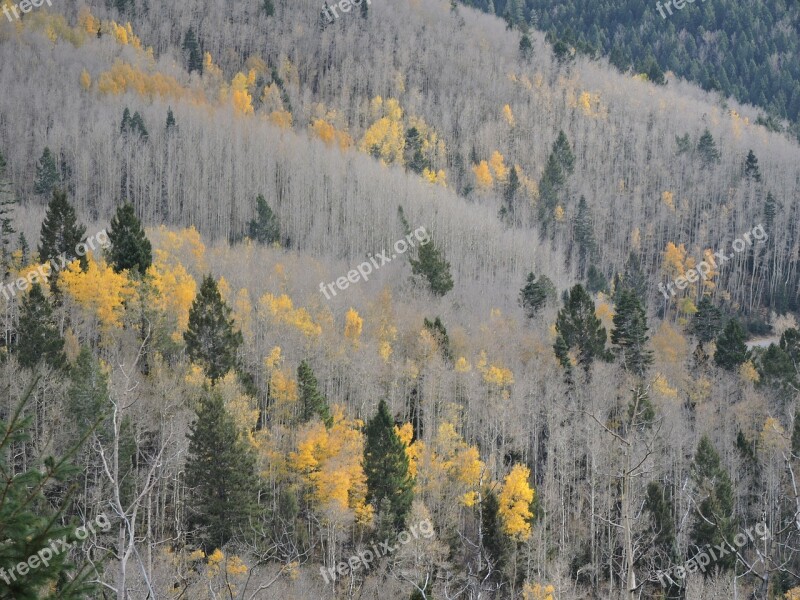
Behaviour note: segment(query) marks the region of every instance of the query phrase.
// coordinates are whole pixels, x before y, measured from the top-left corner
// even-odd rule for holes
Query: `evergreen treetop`
[[[222,298],[216,282],[211,275],[204,276],[203,282],[190,310],[188,327],[183,335],[188,355],[191,360],[203,368],[206,375],[214,383],[237,365],[237,350],[243,342],[242,334],[234,326],[234,321],[230,316],[232,311]]]
[[[404,445],[395,432],[393,420],[385,401],[381,400],[376,413],[367,423],[365,433],[364,459],[363,463],[367,484],[367,501],[378,509],[384,500],[388,501],[395,531],[402,530],[413,499],[413,481],[408,472],[409,464]]]
[[[110,252],[111,261],[115,272],[119,273],[124,270],[136,270],[141,274],[145,273],[152,263],[152,247],[142,227],[141,223],[136,216],[133,205],[126,202],[120,206],[111,221],[108,237],[111,245]]]

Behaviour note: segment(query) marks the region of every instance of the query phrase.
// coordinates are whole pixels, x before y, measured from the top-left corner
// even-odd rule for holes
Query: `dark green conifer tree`
[[[110,409],[108,376],[102,369],[88,346],[82,346],[74,365],[70,371],[70,382],[67,393],[67,404],[69,417],[75,424],[78,431],[82,434],[93,426]],[[108,432],[105,426],[99,426],[96,431],[101,440],[106,439]]]
[[[747,361],[750,355],[745,342],[746,336],[744,331],[739,323],[736,319],[731,319],[726,326],[723,332],[717,340],[717,346],[714,358],[716,365],[728,371],[733,371],[746,361]]]
[[[611,354],[605,348],[607,333],[600,320],[595,316],[595,306],[593,300],[580,284],[576,284],[566,296],[564,308],[559,312],[556,323],[557,333],[562,337],[567,350],[578,348],[578,362],[588,374],[595,359],[606,360],[611,360]]]
[[[712,304],[711,300],[705,295],[697,306],[697,311],[692,319],[690,331],[698,340],[701,346],[715,339],[722,328],[722,314],[720,310]]]
[[[170,106],[168,110],[166,121],[166,127],[167,131],[173,131],[176,126],[176,121],[174,117],[173,111],[172,111]]]
[[[588,263],[592,263],[596,252],[596,243],[593,230],[592,219],[585,197],[581,195],[578,206],[577,213],[574,220],[574,236],[578,249],[578,273],[580,278],[583,278]]]
[[[22,418],[25,406],[31,399],[35,381],[23,393],[21,402],[13,408],[7,421],[0,420],[0,538],[3,542],[0,554],[0,600],[37,600],[41,599],[78,600],[95,596],[98,591],[96,586],[87,582],[97,574],[90,564],[84,564],[79,568],[70,562],[70,552],[55,552],[47,563],[40,562],[37,568],[30,568],[23,575],[18,569],[18,565],[27,561],[52,544],[54,540],[63,539],[66,544],[77,542],[76,525],[64,526],[63,510],[69,503],[67,497],[62,503],[62,508],[56,511],[52,507],[53,497],[45,497],[43,490],[48,490],[80,472],[65,459],[49,457],[25,463],[25,471],[15,473],[15,466],[9,463],[13,448],[20,448],[30,442],[31,418]],[[99,555],[93,563],[97,569],[106,557]],[[67,452],[67,458],[78,448],[74,447]]]
[[[39,257],[42,262],[54,261],[58,266],[62,265],[59,258],[62,254],[67,262],[75,258],[78,245],[85,242],[85,226],[78,223],[75,210],[67,200],[65,192],[54,189],[52,198],[48,205],[45,218],[42,224],[38,249]],[[59,271],[52,268],[49,279],[51,291],[58,295],[57,283]],[[84,255],[79,258],[82,269],[88,268],[88,261]]]
[[[512,549],[510,540],[505,534],[499,512],[499,502],[496,494],[491,489],[486,489],[482,495],[481,510],[481,522],[482,544],[491,563],[494,574],[494,580],[497,581],[502,575]]]
[[[208,554],[217,548],[221,548],[245,528],[254,512],[258,497],[258,484],[255,472],[256,459],[247,442],[238,430],[232,417],[226,410],[222,396],[215,390],[204,392],[197,409],[197,418],[190,427],[188,456],[186,464],[186,481],[191,501],[187,503],[190,538]]]
[[[429,331],[435,340],[440,351],[445,359],[452,362],[452,354],[450,348],[449,335],[448,337],[447,331],[440,318],[437,316],[433,322],[424,317],[424,328]]]
[[[731,544],[736,533],[732,484],[728,473],[722,465],[718,454],[709,438],[704,435],[701,439],[692,466],[692,478],[700,499],[696,507],[695,519],[690,535],[691,543],[699,550],[708,545],[715,546],[724,542]],[[732,568],[736,560],[735,553],[729,553],[719,559],[716,565],[725,570]]]
[[[62,369],[66,364],[66,358],[63,351],[64,341],[59,335],[58,326],[53,317],[51,305],[43,293],[40,283],[34,283],[31,287],[29,293],[23,298],[18,331],[18,343],[14,351],[21,365],[31,369],[43,361],[53,369]]]
[[[542,275],[537,279],[531,271],[528,276],[524,287],[520,290],[519,299],[519,304],[523,309],[527,318],[532,319],[545,307],[549,299],[555,297],[555,289],[548,276]]]
[[[391,513],[391,518],[395,531],[402,530],[413,500],[413,481],[408,472],[409,464],[404,445],[395,432],[393,420],[385,401],[381,400],[376,413],[366,424],[363,468],[367,482],[367,502],[371,503],[377,511],[384,499],[388,501]]]
[[[274,16],[275,10],[273,0],[263,0],[262,8],[266,16],[269,17]]]
[[[327,401],[322,393],[318,389],[318,383],[311,368],[306,360],[302,360],[297,370],[298,383],[301,411],[301,422],[305,423],[312,419],[315,415],[320,417],[327,427],[332,426],[332,418]]]
[[[710,131],[706,127],[698,142],[697,149],[701,162],[702,167],[705,168],[720,162],[720,153],[716,146],[716,143]]]
[[[617,351],[622,360],[622,368],[642,378],[653,361],[652,351],[647,348],[648,338],[648,329],[646,315],[634,289],[623,289],[618,296],[615,313],[613,317],[614,328],[611,332],[611,342],[618,347]]]
[[[192,361],[202,367],[207,377],[214,383],[237,365],[237,352],[243,341],[242,333],[234,328],[234,321],[230,316],[232,311],[222,298],[215,280],[208,274],[204,279],[199,292],[190,309],[188,328],[183,335],[187,350],[187,354]]]
[[[586,279],[586,287],[589,292],[595,294],[599,292],[608,293],[608,283],[604,274],[593,264],[589,266]],[[619,281],[618,276],[616,281]]]
[[[55,186],[59,183],[60,179],[55,159],[49,147],[45,147],[43,153],[36,166],[36,177],[34,185],[34,192],[40,195],[44,195],[53,193]]]
[[[133,205],[129,203],[123,203],[118,209],[111,221],[108,237],[111,245],[110,256],[114,271],[118,273],[124,270],[136,270],[141,274],[145,273],[152,263],[152,247],[139,220],[136,216]]]
[[[125,134],[130,132],[131,128],[131,117],[129,108],[126,106],[123,112],[123,117],[121,122],[120,131],[121,134]]]
[[[280,241],[280,228],[277,216],[273,212],[267,203],[263,195],[259,194],[256,200],[256,218],[250,221],[248,228],[248,236],[254,241],[260,244],[272,244]]]
[[[190,73],[195,71],[202,75],[203,71],[203,58],[201,49],[193,29],[190,27],[184,37],[183,49],[187,63],[187,68]]]
[[[744,174],[745,178],[753,180],[757,182],[761,182],[761,177],[757,159],[752,149],[750,149],[746,158],[744,165]]]
[[[17,202],[12,190],[11,184],[7,176],[7,163],[1,151],[0,153],[0,282],[4,281],[6,277],[10,274],[12,245],[12,237],[16,232],[13,226],[13,213]]]

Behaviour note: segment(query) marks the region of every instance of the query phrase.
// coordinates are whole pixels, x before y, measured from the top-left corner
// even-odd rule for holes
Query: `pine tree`
[[[174,117],[173,111],[172,111],[170,106],[168,110],[166,121],[166,127],[167,131],[175,130],[176,125],[176,121]]]
[[[409,464],[404,445],[395,432],[394,423],[385,401],[381,400],[376,413],[366,426],[363,467],[367,482],[367,501],[378,509],[385,498],[389,503],[392,521],[395,531],[402,530],[413,499],[413,481],[408,472]]]
[[[533,47],[529,35],[525,32],[521,37],[519,44],[519,49],[520,55],[523,60],[528,60],[532,57],[533,51]]]
[[[504,203],[501,212],[502,216],[507,217],[510,223],[515,223],[516,219],[516,210],[517,198],[520,186],[521,186],[516,167],[511,167],[508,180],[503,191],[503,199]]]
[[[613,317],[614,328],[611,332],[611,342],[618,347],[618,352],[622,359],[623,368],[639,377],[643,377],[648,367],[653,361],[652,351],[646,349],[648,338],[647,333],[648,329],[646,315],[644,310],[635,292],[631,289],[623,289],[617,301],[615,313]]]
[[[430,167],[429,163],[425,158],[422,151],[423,140],[419,132],[416,127],[412,127],[407,130],[405,135],[406,143],[404,152],[406,164],[410,170],[418,174],[422,173],[424,169]]]
[[[133,205],[129,203],[124,203],[118,209],[111,221],[108,237],[111,245],[110,256],[114,271],[118,273],[124,270],[136,270],[141,274],[145,273],[152,263],[152,247],[135,213]]]
[[[553,217],[554,210],[559,203],[567,178],[573,173],[575,158],[564,132],[560,131],[558,137],[554,143],[543,174],[539,184],[540,199],[539,204],[539,220],[546,230]]]
[[[41,195],[49,194],[53,192],[60,179],[55,159],[49,147],[45,147],[43,153],[36,166],[36,177],[34,185],[34,193]]]
[[[230,318],[231,310],[222,298],[215,280],[208,274],[204,279],[199,292],[190,309],[188,328],[183,335],[189,358],[204,369],[205,374],[214,383],[237,365],[237,351],[243,342],[242,333],[234,328],[234,320]]]
[[[204,393],[197,409],[197,418],[190,427],[188,456],[186,464],[186,484],[190,491],[191,502],[187,502],[190,536],[208,555],[216,548],[221,548],[246,526],[254,511],[258,495],[258,484],[255,473],[255,457],[232,417],[226,410],[222,397],[216,390]]]
[[[130,121],[130,131],[138,135],[142,139],[146,140],[149,136],[142,117],[138,111],[134,113],[134,114]]]
[[[673,518],[673,501],[670,487],[654,480],[648,483],[644,508],[650,515],[650,531],[655,558],[654,568],[658,571],[666,571],[676,564],[680,564],[680,558],[677,548],[677,543]],[[678,578],[669,578],[676,582],[668,582],[664,598],[682,598],[679,585],[682,581]]]
[[[575,241],[578,247],[578,276],[582,278],[586,270],[587,262],[592,262],[596,252],[596,243],[593,230],[592,222],[592,218],[584,196],[580,196],[576,217],[574,221],[574,233]]]
[[[41,226],[40,241],[38,248],[39,259],[43,262],[55,260],[62,255],[68,260],[74,259],[78,245],[85,242],[85,226],[78,224],[76,213],[73,207],[67,200],[65,191],[53,190],[53,196],[48,205],[45,218]],[[58,271],[52,270],[50,276],[50,290],[57,294],[57,287]],[[79,258],[81,266],[84,270],[88,267],[88,261],[84,255]]]
[[[260,244],[272,244],[280,241],[280,229],[278,219],[269,206],[263,196],[259,194],[256,200],[256,219],[249,221],[249,230],[248,234],[250,238]]]
[[[750,355],[745,342],[746,336],[744,331],[739,323],[736,319],[731,319],[726,326],[723,332],[717,340],[717,346],[714,360],[717,366],[729,371],[733,371],[740,365],[747,361]]]
[[[537,315],[540,310],[546,306],[547,301],[555,296],[555,289],[550,279],[546,276],[542,275],[537,279],[531,271],[527,278],[526,285],[520,290],[519,297],[519,304],[523,309],[527,318],[532,319]]]
[[[409,258],[413,274],[426,278],[430,291],[435,295],[440,296],[444,296],[452,289],[454,284],[450,272],[450,263],[446,261],[442,253],[436,246],[432,238],[428,243],[419,247],[418,254],[418,259]]]
[[[198,41],[191,26],[185,35],[182,48],[185,54],[187,62],[187,68],[190,73],[195,71],[202,75],[203,71],[203,58]]]
[[[451,361],[452,357],[450,346],[449,338],[447,331],[440,318],[437,316],[433,322],[424,317],[424,328],[429,331],[435,340],[440,351],[446,360]]]
[[[744,166],[744,174],[745,178],[753,180],[757,182],[761,182],[761,177],[757,159],[752,149],[750,149],[746,158]]]
[[[496,494],[492,490],[486,489],[482,495],[481,510],[481,523],[482,545],[487,554],[493,568],[495,581],[501,576],[512,548],[510,541],[504,532],[499,510],[499,502]]]
[[[776,201],[771,192],[768,191],[764,206],[764,223],[767,231],[772,231],[775,217],[776,215]]]
[[[315,415],[320,417],[327,427],[331,426],[333,421],[328,404],[324,396],[318,389],[318,383],[311,368],[306,360],[302,360],[297,371],[297,377],[301,409],[301,422],[305,423],[312,419]]]
[[[588,375],[592,364],[595,359],[610,360],[611,355],[605,348],[607,334],[599,319],[595,314],[595,306],[593,300],[580,284],[576,284],[566,296],[564,308],[559,312],[556,323],[556,331],[562,337],[567,350],[578,348],[578,362]]]
[[[701,439],[692,466],[692,479],[702,500],[697,505],[695,519],[690,535],[691,543],[699,549],[709,545],[713,546],[726,542],[731,543],[736,532],[733,511],[734,506],[732,484],[728,473],[721,464],[720,458],[709,438],[704,435]],[[719,559],[716,565],[723,569],[731,569],[735,563],[736,557],[732,552]]]
[[[594,294],[599,292],[608,293],[608,283],[603,273],[593,264],[589,266],[586,279],[586,288],[589,292]]]
[[[793,429],[791,440],[791,451],[795,458],[800,458],[800,408],[795,410]]]
[[[39,283],[34,283],[26,297],[23,299],[18,331],[18,343],[15,352],[21,365],[32,369],[42,361],[54,369],[62,369],[66,363],[66,358],[63,352],[64,341],[59,335],[59,330],[52,313],[52,309]]]
[[[697,311],[692,319],[691,326],[691,333],[696,336],[701,346],[715,339],[722,328],[722,314],[720,310],[714,306],[709,298],[704,296],[697,306]]]
[[[123,112],[123,116],[120,128],[120,134],[126,134],[130,132],[132,127],[131,124],[131,117],[129,108],[126,106]]]
[[[30,569],[24,575],[19,572],[18,565],[27,561],[52,544],[54,540],[62,539],[68,544],[77,541],[74,526],[63,526],[63,508],[55,512],[51,503],[55,496],[50,495],[46,498],[43,490],[50,489],[80,472],[64,459],[49,457],[33,462],[26,462],[24,471],[15,474],[15,465],[8,464],[13,449],[21,448],[30,441],[31,418],[21,418],[25,408],[32,395],[35,382],[23,393],[22,401],[12,410],[8,421],[0,420],[0,540],[4,540],[0,554],[0,597],[4,600],[38,600],[42,598],[65,600],[81,600],[95,595],[97,588],[87,582],[92,574],[88,563],[78,569],[69,562],[70,552],[51,552],[51,559],[46,563],[40,561],[38,567]],[[68,457],[77,450],[74,446],[67,452]],[[104,557],[94,561],[97,568]],[[64,501],[61,506],[66,507],[70,502]]]
[[[697,149],[702,163],[702,167],[705,168],[713,164],[718,164],[720,161],[720,153],[716,146],[714,139],[710,131],[706,128],[703,133],[698,142]]]
[[[638,255],[631,251],[625,264],[622,281],[615,288],[615,295],[618,295],[621,291],[625,289],[633,291],[641,303],[644,308],[647,304],[646,300],[647,298],[648,278],[641,265],[641,261]]]
[[[275,12],[274,3],[273,5],[273,0],[263,0],[262,8],[266,16],[269,17],[274,16]]]
[[[75,424],[78,431],[82,434],[93,426],[109,409],[109,392],[108,375],[104,372],[88,346],[82,346],[74,365],[70,370],[70,382],[67,393],[67,405],[69,417]],[[105,427],[101,427],[96,431],[99,438],[104,439],[108,433]]]
[[[12,224],[12,219],[13,213],[16,203],[16,199],[13,193],[10,182],[7,177],[7,163],[1,151],[0,153],[0,282],[4,281],[6,277],[10,274],[10,261],[12,238],[16,232]]]
[[[363,0],[361,5],[360,14],[363,19],[367,19],[368,18],[368,14],[369,8],[367,2]]]

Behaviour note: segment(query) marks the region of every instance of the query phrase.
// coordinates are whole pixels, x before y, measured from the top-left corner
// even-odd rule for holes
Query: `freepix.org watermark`
[[[401,532],[397,537],[398,544],[391,545],[388,539],[360,552],[356,555],[352,555],[346,562],[341,562],[331,568],[320,567],[320,571],[326,583],[336,580],[337,574],[342,577],[363,567],[368,570],[374,561],[395,551],[402,545],[408,544],[413,539],[417,539],[421,536],[426,539],[432,538],[435,533],[430,519],[426,519],[419,522],[419,524]]]
[[[0,293],[8,300],[16,296],[17,290],[24,291],[31,285],[40,279],[45,283],[51,274],[58,272],[63,269],[74,260],[87,254],[89,250],[95,251],[95,242],[97,242],[101,248],[107,248],[111,243],[105,228],[95,235],[88,238],[85,243],[79,243],[75,249],[75,255],[69,259],[64,252],[57,259],[53,259],[48,263],[43,263],[36,269],[29,272],[27,278],[20,278],[4,286],[0,286]]]
[[[8,573],[0,567],[0,578],[10,585],[12,580],[16,582],[18,576],[22,577],[43,565],[47,567],[52,559],[59,554],[76,546],[77,540],[67,544],[66,535],[56,540],[48,539],[48,545],[41,549],[35,554],[30,556],[27,561],[21,562],[10,569]],[[88,538],[90,532],[96,534],[95,523],[104,532],[109,532],[111,524],[106,515],[101,513],[93,521],[76,529],[75,536],[79,542]]]
[[[371,5],[371,0],[340,0],[338,3],[335,3],[331,6],[327,6],[327,2],[321,12],[321,16],[326,19],[328,24],[333,23],[339,16],[337,12],[337,8],[341,10],[344,13],[350,12],[353,7],[359,7],[365,1],[367,5]]]
[[[660,13],[662,17],[662,19],[666,19],[666,16],[664,12],[665,7],[671,17],[672,13],[673,14],[669,4],[671,4],[678,10],[682,10],[685,6],[687,2],[691,4],[695,2],[695,0],[667,0],[662,8],[662,6],[660,1],[655,4]]]
[[[743,547],[748,541],[755,542],[753,531],[761,541],[770,539],[770,533],[766,523],[760,523],[755,526],[737,534],[733,540],[735,546],[727,541],[715,546],[707,545],[704,550],[700,552],[682,566],[675,566],[665,571],[657,571],[656,574],[662,586],[666,588],[668,585],[667,581],[674,585],[679,584],[670,577],[670,572],[680,580],[684,580],[688,573],[704,572],[712,563],[731,553],[737,554],[739,548]]]
[[[410,248],[414,248],[413,238],[420,242],[420,246],[424,246],[430,241],[430,237],[424,227],[420,227],[412,233],[409,233],[405,239],[398,240],[393,246],[394,252],[390,257],[386,255],[385,249],[374,255],[368,253],[369,262],[363,262],[354,269],[349,271],[346,277],[339,277],[335,281],[328,284],[320,282],[320,290],[325,296],[329,301],[330,299],[327,289],[335,296],[334,284],[340,290],[344,290],[352,283],[356,283],[361,279],[368,282],[368,275],[373,272],[373,265],[376,270],[406,252]],[[376,258],[380,258],[380,265],[377,261]]]
[[[8,9],[13,13],[17,20],[21,19],[18,10],[20,10],[27,15],[33,8],[41,7],[45,1],[47,2],[48,6],[52,6],[51,0],[22,0],[18,5],[11,5],[10,8],[7,4],[3,3],[2,10],[10,22],[14,22]]]
[[[699,278],[707,279],[708,273],[717,268],[717,263],[714,258],[718,259],[720,265],[724,265],[724,263],[733,258],[735,254],[741,252],[753,244],[753,239],[760,243],[765,242],[768,238],[762,224],[758,224],[751,231],[744,234],[731,243],[734,252],[727,256],[723,251],[718,251],[708,257],[706,261],[700,262],[695,269],[691,269],[683,276],[679,277],[675,280],[666,284],[666,290],[664,283],[659,283],[658,288],[667,300],[669,297],[668,291],[675,297],[674,286],[679,290],[683,290],[691,283],[697,282]]]

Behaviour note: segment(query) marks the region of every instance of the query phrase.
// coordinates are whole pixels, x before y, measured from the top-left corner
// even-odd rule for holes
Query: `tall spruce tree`
[[[245,528],[254,511],[258,496],[258,484],[255,473],[256,459],[243,435],[237,429],[234,419],[226,410],[222,396],[217,390],[204,393],[197,409],[197,418],[190,427],[188,456],[186,464],[186,481],[191,501],[187,503],[190,538],[208,554],[217,548],[221,548]]]
[[[34,193],[41,195],[45,195],[53,192],[60,179],[55,158],[52,153],[49,147],[45,147],[43,153],[36,166],[36,178],[34,184]]]
[[[704,435],[701,439],[692,466],[692,479],[701,500],[697,503],[695,517],[690,536],[691,544],[701,549],[708,545],[715,546],[724,542],[731,544],[736,533],[734,513],[733,487],[727,470],[722,466],[719,455],[708,437]],[[737,555],[730,553],[718,560],[717,565],[723,569],[729,569],[734,566]]]
[[[531,271],[528,276],[524,287],[520,290],[519,297],[519,305],[523,308],[525,315],[528,319],[533,319],[546,305],[547,301],[551,298],[555,297],[555,288],[550,280],[547,276],[542,275],[537,279]]]
[[[85,226],[78,223],[76,213],[72,205],[68,202],[64,191],[53,190],[53,196],[48,205],[45,218],[42,224],[38,249],[39,257],[42,262],[56,261],[60,266],[59,256],[63,255],[66,260],[70,261],[75,258],[77,246],[85,241]],[[54,294],[58,294],[57,282],[59,271],[52,269],[49,277],[50,289]],[[86,256],[81,256],[79,259],[82,270],[88,268],[88,262]]]
[[[263,195],[259,194],[256,200],[256,218],[249,222],[248,231],[248,236],[254,241],[260,244],[272,244],[280,241],[280,228],[277,216],[273,212],[267,203]]]
[[[579,202],[576,216],[574,220],[574,236],[578,249],[578,269],[579,277],[583,278],[588,263],[592,262],[596,252],[596,243],[593,230],[591,214],[586,201],[585,197],[581,195]]]
[[[705,168],[720,162],[720,153],[717,148],[716,143],[710,131],[706,128],[698,141],[697,150],[700,157],[702,167]]]
[[[367,502],[372,504],[377,512],[384,500],[388,501],[392,521],[395,531],[402,530],[413,500],[413,481],[408,472],[409,464],[404,445],[395,432],[393,420],[385,401],[381,400],[376,413],[366,424],[363,468],[367,482]]]
[[[189,358],[201,367],[214,384],[237,365],[237,352],[243,341],[242,333],[234,328],[234,321],[230,316],[232,311],[222,298],[215,280],[208,274],[204,279],[199,292],[190,309],[188,328],[183,335]]]
[[[723,332],[717,340],[717,346],[714,358],[715,363],[720,367],[731,372],[748,360],[750,355],[745,342],[746,336],[744,331],[739,323],[736,319],[731,319],[726,326]]]
[[[492,567],[494,580],[499,581],[512,549],[511,541],[505,534],[499,512],[499,502],[496,494],[488,488],[482,495],[481,508],[481,523],[482,545],[488,556]]]
[[[301,422],[307,422],[315,416],[319,416],[328,428],[332,425],[332,418],[327,401],[322,393],[318,389],[318,383],[311,368],[306,360],[302,360],[297,371],[297,378],[299,391],[301,410]]]
[[[700,345],[706,344],[716,338],[722,328],[722,313],[711,301],[707,296],[704,296],[697,306],[697,311],[692,318],[690,332],[696,336]]]
[[[761,182],[761,174],[758,165],[758,161],[752,149],[750,149],[744,163],[744,174],[745,178],[753,180],[757,182]]]
[[[652,351],[647,348],[648,336],[648,329],[646,315],[637,295],[633,289],[623,289],[618,297],[615,313],[613,317],[614,328],[611,332],[611,342],[618,347],[618,353],[621,357],[623,368],[639,377],[643,377],[648,367],[653,361]]]
[[[184,52],[187,66],[189,72],[197,71],[201,76],[203,72],[203,58],[201,49],[196,36],[192,28],[190,27],[185,35],[183,45],[182,47]]]
[[[4,540],[0,552],[0,600],[82,600],[93,596],[99,590],[88,581],[105,557],[95,557],[94,565],[84,564],[79,568],[69,561],[70,552],[51,552],[51,559],[21,573],[18,566],[51,545],[54,540],[63,539],[66,545],[77,541],[75,526],[63,526],[63,508],[69,505],[68,498],[63,499],[61,510],[52,509],[53,496],[45,497],[44,491],[80,472],[65,459],[49,457],[25,463],[25,471],[15,472],[15,465],[8,462],[13,450],[30,443],[31,417],[23,418],[26,404],[30,401],[35,385],[35,381],[23,393],[21,402],[12,410],[7,421],[0,419],[0,540]],[[67,458],[78,449],[74,447],[67,452]]]
[[[576,284],[566,296],[564,308],[559,312],[556,322],[556,331],[563,340],[567,350],[578,348],[578,362],[588,374],[595,359],[610,360],[612,355],[605,348],[607,333],[600,320],[595,314],[595,306],[593,300],[580,284]]]
[[[11,183],[7,176],[7,163],[1,151],[0,154],[0,282],[4,281],[6,277],[10,274],[12,245],[13,237],[16,232],[13,226],[13,214],[16,203],[16,199],[13,193]]]
[[[133,205],[129,203],[123,203],[118,209],[111,221],[108,237],[111,245],[110,256],[114,271],[118,273],[124,270],[137,270],[140,274],[144,274],[152,263],[152,248],[139,220],[136,216]]]
[[[449,337],[447,331],[440,318],[438,316],[432,321],[424,317],[424,327],[432,336],[436,342],[438,348],[442,355],[446,360],[451,361],[453,357],[451,351]]]
[[[63,351],[64,341],[59,335],[58,326],[53,317],[51,305],[43,293],[40,283],[34,283],[23,301],[19,320],[18,341],[15,352],[21,365],[27,368],[33,368],[43,361],[53,369],[62,369],[66,364],[66,358]]]
[[[108,376],[102,369],[99,363],[88,346],[82,346],[74,365],[70,370],[70,382],[67,392],[67,405],[69,417],[75,425],[77,430],[82,434],[94,425],[103,414],[108,412],[110,405]],[[95,431],[101,440],[105,439],[108,432],[105,427],[100,427]]]
[[[429,288],[432,293],[437,296],[444,296],[452,289],[454,284],[450,272],[450,264],[445,258],[442,252],[437,248],[433,239],[429,236],[429,241],[424,245],[419,246],[417,259],[409,258],[413,274],[422,277],[426,280]]]
[[[554,217],[554,210],[562,199],[565,184],[568,177],[573,173],[575,158],[568,140],[562,129],[553,144],[552,149],[539,184],[540,199],[539,204],[538,218],[546,230]]]

